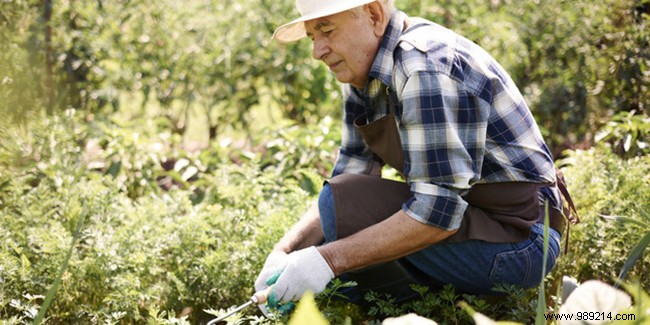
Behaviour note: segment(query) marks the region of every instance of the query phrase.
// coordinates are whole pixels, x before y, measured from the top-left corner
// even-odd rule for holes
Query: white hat
[[[281,26],[274,31],[273,38],[282,43],[292,42],[300,39],[306,36],[306,32],[304,26],[304,22],[310,20],[327,16],[342,12],[351,9],[358,7],[377,0],[296,0],[296,6],[301,15],[301,17]]]

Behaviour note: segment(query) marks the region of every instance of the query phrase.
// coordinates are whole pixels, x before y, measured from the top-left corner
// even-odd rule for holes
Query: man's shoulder
[[[504,80],[509,79],[508,75],[492,56],[474,42],[459,34],[443,26],[421,18],[407,18],[410,22],[409,26],[402,34],[397,44],[394,57],[396,64],[395,76],[400,80],[406,80],[411,76],[424,71],[435,74],[441,74],[462,83],[469,89],[480,94],[486,79],[498,78]]]
[[[399,46],[404,50],[409,51],[413,49],[417,49],[421,52],[427,52],[433,49],[452,46],[456,42],[459,35],[447,28],[425,19],[416,17],[408,17],[409,26],[400,37],[398,41]]]
[[[395,60],[407,75],[424,70],[434,72],[434,71],[447,72],[454,55],[458,34],[442,26],[430,21],[420,18],[408,18],[409,26],[399,38],[397,44],[395,51]]]

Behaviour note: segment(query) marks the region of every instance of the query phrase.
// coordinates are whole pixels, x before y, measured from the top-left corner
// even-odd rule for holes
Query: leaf
[[[606,130],[601,130],[596,133],[594,138],[595,140],[595,142],[599,142],[607,140],[611,135],[611,133],[609,130],[605,129]]]
[[[650,295],[643,289],[642,285],[638,283],[632,284],[624,283],[620,283],[632,296],[636,305],[622,312],[627,313],[634,313],[638,318],[635,320],[639,323],[636,324],[646,324],[642,321],[650,319]]]
[[[544,278],[540,282],[538,292],[538,302],[536,310],[535,324],[545,324],[546,300],[545,293]],[[546,270],[547,268],[548,251],[549,245],[549,232],[550,234],[549,225],[550,224],[549,217],[549,206],[547,201],[545,208],[544,230],[543,245],[543,257],[542,270]]]
[[[170,177],[175,181],[181,184],[185,187],[189,187],[189,182],[187,182],[187,180],[183,178],[183,175],[179,174],[177,171],[171,170],[164,173],[162,174]]]
[[[393,317],[385,319],[382,323],[382,325],[438,325],[435,321],[425,318],[413,313],[409,313],[409,314],[397,317]]]
[[[303,324],[316,325],[325,325],[329,324],[329,323],[320,312],[317,308],[313,293],[307,291],[303,296],[299,302],[294,313],[289,321],[288,325],[299,325]]]
[[[640,213],[643,218],[649,222],[650,222],[650,214],[644,210],[639,210]]]
[[[301,177],[300,182],[300,187],[307,192],[312,195],[319,193],[323,183],[322,177],[316,173],[312,171],[304,169],[300,169],[299,173]]]
[[[632,136],[629,134],[625,137],[625,141],[623,146],[625,151],[625,152],[629,152],[631,147],[632,140]]]
[[[48,309],[55,296],[57,292],[64,274],[68,267],[70,259],[74,250],[87,214],[85,206],[84,209],[81,213],[81,215],[76,227],[72,240],[65,258],[57,273],[56,277],[54,281],[48,290],[45,299],[34,320],[32,325],[37,325],[41,323],[44,319]]]
[[[642,256],[645,249],[650,243],[650,230],[637,244],[632,250],[621,270],[619,275],[619,279],[624,279],[627,274],[630,270],[636,263],[641,256]]]
[[[10,180],[7,180],[3,182],[0,185],[0,190],[2,190],[7,186],[10,184]]]
[[[622,310],[631,306],[631,299],[628,294],[601,281],[595,280],[590,280],[581,285],[570,295],[565,303],[560,307],[559,314],[571,314],[576,315],[580,312],[593,312],[595,311],[614,314]],[[582,321],[573,320],[568,321],[560,321],[559,324],[582,324]]]
[[[466,302],[462,301],[457,304],[474,319],[476,325],[492,325],[496,324],[511,325],[518,325],[522,323],[507,321],[497,321],[493,320],[486,316],[476,311],[472,308]]]
[[[174,165],[174,170],[177,172],[179,172],[184,168],[190,165],[190,161],[188,159],[182,158],[181,157]]]
[[[186,181],[187,181],[198,173],[198,168],[194,166],[190,166],[182,173],[181,178]]]
[[[567,300],[567,299],[571,294],[579,285],[579,284],[578,280],[572,277],[567,276],[563,276],[561,290],[562,290],[561,295],[557,295],[561,297],[563,302]]]
[[[639,225],[645,228],[646,228],[650,229],[650,225],[647,224],[641,221],[628,217],[616,216],[612,216],[604,215],[600,214],[599,216],[604,219],[623,223],[630,223]]]
[[[120,161],[112,162],[111,163],[111,164],[106,172],[106,174],[113,176],[114,178],[118,175],[120,171],[122,166],[122,162]]]

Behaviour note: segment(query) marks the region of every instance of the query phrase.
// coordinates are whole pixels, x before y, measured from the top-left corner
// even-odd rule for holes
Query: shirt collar
[[[404,27],[404,23],[407,17],[406,14],[398,10],[395,10],[387,26],[379,49],[369,73],[369,84],[375,79],[380,80],[384,85],[391,85],[391,74],[393,69],[394,63],[393,53],[399,39],[402,35]]]

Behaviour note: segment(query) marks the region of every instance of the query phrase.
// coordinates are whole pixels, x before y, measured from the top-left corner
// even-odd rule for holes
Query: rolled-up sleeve
[[[480,177],[481,167],[484,156],[489,105],[478,98],[461,83],[448,75],[431,71],[421,71],[412,74],[403,80],[402,85],[396,91],[401,104],[401,111],[400,131],[405,159],[405,174],[414,196],[403,205],[403,210],[411,217],[421,222],[446,230],[453,230],[459,228],[468,203],[461,197]]]
[[[413,197],[403,204],[403,209],[407,215],[421,222],[447,230],[457,229],[460,225],[462,220],[462,216],[468,204],[454,191],[443,188],[432,184],[419,183],[411,184],[411,190],[414,194]]]

